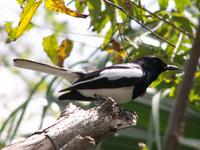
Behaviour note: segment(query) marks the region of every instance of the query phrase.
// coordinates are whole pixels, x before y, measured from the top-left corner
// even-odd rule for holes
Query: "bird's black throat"
[[[143,96],[146,91],[147,87],[154,81],[156,80],[159,75],[164,71],[160,70],[155,70],[147,71],[149,70],[144,70],[144,74],[145,74],[141,80],[136,84],[134,89],[133,90],[132,99],[134,99],[140,96]]]

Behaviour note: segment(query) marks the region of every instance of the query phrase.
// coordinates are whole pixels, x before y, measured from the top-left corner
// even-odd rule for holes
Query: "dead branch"
[[[117,130],[129,127],[136,125],[137,117],[135,113],[128,114],[122,111],[113,99],[110,98],[99,106],[92,108],[88,110],[85,110],[74,105],[70,103],[66,108],[61,114],[54,124],[41,131],[35,133],[31,136],[21,141],[14,144],[8,146],[3,149],[5,150],[17,150],[15,149],[22,150],[52,150],[56,149],[67,150],[85,150],[99,142],[103,138],[107,135],[115,133]]]

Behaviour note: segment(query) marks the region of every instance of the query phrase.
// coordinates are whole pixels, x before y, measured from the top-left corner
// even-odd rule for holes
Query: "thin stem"
[[[143,28],[150,32],[154,35],[156,36],[163,41],[167,43],[173,47],[175,47],[175,45],[174,45],[168,41],[166,40],[155,32],[150,29],[136,19],[127,12],[126,12],[124,8],[111,2],[108,0],[103,0],[104,2],[120,10],[124,13],[130,18],[136,22]]]
[[[126,49],[125,49],[123,37],[124,36],[122,32],[121,31],[120,27],[117,21],[116,16],[114,16],[115,21],[118,29],[120,38],[122,43],[123,48],[126,53],[126,54],[129,59],[129,55]]]
[[[153,13],[140,5],[137,5],[135,2],[131,1],[131,3],[137,7],[138,7],[143,10],[147,12],[153,16],[159,19],[160,20],[161,20],[171,26],[175,29],[181,32],[191,38],[194,39],[194,36],[190,34],[189,33],[184,31],[184,30],[176,26],[172,23],[164,18],[154,13]]]

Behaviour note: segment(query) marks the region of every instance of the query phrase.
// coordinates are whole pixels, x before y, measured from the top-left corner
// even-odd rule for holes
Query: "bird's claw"
[[[136,112],[133,112],[129,110],[122,108],[120,108],[120,114],[126,118],[126,119],[131,120],[135,120],[133,119],[138,118],[138,116]]]

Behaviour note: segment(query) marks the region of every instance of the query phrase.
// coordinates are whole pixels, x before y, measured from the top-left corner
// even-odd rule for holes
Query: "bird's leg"
[[[94,104],[98,106],[99,105],[100,105],[106,100],[108,99],[100,95],[94,94],[94,96],[97,100],[98,101],[94,101]]]
[[[140,96],[143,97],[146,93],[146,89]]]
[[[95,94],[94,93],[94,97],[98,100],[103,100],[104,102],[107,98],[101,95]]]

